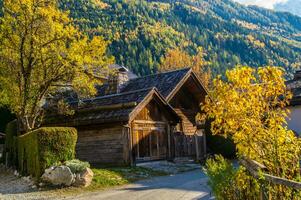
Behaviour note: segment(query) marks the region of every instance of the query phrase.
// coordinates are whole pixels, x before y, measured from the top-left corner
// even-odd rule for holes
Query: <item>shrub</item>
[[[67,161],[66,160],[65,164],[68,168],[69,167],[72,172],[73,173],[77,173],[81,172],[86,168],[90,168],[90,164],[87,162],[85,162],[75,159]]]
[[[4,146],[3,159],[4,163],[8,164],[10,166],[16,166],[17,162],[17,151],[16,142],[16,138],[18,134],[17,125],[17,120],[16,120],[9,122],[6,127],[5,134],[5,142]],[[7,160],[7,163],[6,162]]]
[[[242,167],[236,168],[228,161],[223,158],[222,156],[218,155],[213,158],[206,161],[205,169],[209,179],[208,183],[212,189],[216,199],[219,200],[227,200],[256,199],[259,197],[259,184],[257,181],[247,174],[246,169]]]
[[[44,127],[46,128],[41,128],[18,137],[18,160],[20,172],[24,174],[29,174],[35,176],[37,179],[41,176],[45,169],[60,162],[64,162],[68,160],[74,159],[75,155],[75,147],[77,139],[77,133],[76,129],[72,128],[50,127]]]

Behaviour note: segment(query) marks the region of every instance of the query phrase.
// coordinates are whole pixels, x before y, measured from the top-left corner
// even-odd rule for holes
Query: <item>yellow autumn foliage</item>
[[[24,131],[28,131],[38,127],[42,120],[43,112],[41,106],[48,95],[65,85],[69,85],[82,96],[88,96],[96,94],[95,84],[100,84],[109,63],[113,62],[113,59],[106,56],[106,47],[108,43],[100,37],[95,37],[91,39],[86,35],[79,32],[77,28],[73,26],[67,12],[63,12],[58,9],[57,0],[3,0],[3,15],[0,20],[0,104],[8,107],[17,117]]]
[[[185,68],[189,67],[193,69],[193,70],[199,77],[202,82],[207,88],[210,86],[211,78],[211,73],[210,69],[205,69],[205,68],[208,64],[208,63],[204,58],[204,52],[202,47],[199,47],[198,50],[197,54],[193,56],[191,56],[187,53],[179,48],[169,49],[166,53],[164,57],[162,58],[160,68],[159,66],[159,71],[163,72]]]
[[[277,67],[263,67],[256,70],[249,67],[244,67],[240,66],[226,72],[226,82],[220,76],[213,81],[213,89],[202,108],[207,115],[204,117],[213,119],[211,126],[213,134],[222,135],[233,139],[237,148],[237,153],[239,157],[243,156],[263,164],[267,167],[269,173],[273,175],[293,180],[300,180],[300,167],[299,163],[300,159],[301,147],[300,139],[297,138],[292,131],[287,129],[286,122],[289,111],[286,106],[288,105],[292,95],[286,88],[283,70]]]

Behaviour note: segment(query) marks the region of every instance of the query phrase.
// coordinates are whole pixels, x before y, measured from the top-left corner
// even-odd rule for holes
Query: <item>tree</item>
[[[90,39],[85,35],[81,33],[72,25],[67,13],[63,12],[58,9],[56,0],[4,0],[3,5],[3,16],[0,20],[0,99],[1,105],[6,105],[17,117],[22,129],[26,132],[39,126],[42,120],[43,114],[42,104],[46,96],[51,93],[68,84],[82,96],[88,96],[96,93],[95,84],[101,84],[101,79],[108,64],[114,60],[105,55],[107,43],[100,37],[95,37]]]
[[[210,87],[211,81],[211,72],[210,68],[205,69],[205,68],[209,63],[204,59],[204,55],[205,55],[202,47],[199,47],[196,55],[192,57],[192,61],[193,61],[192,67],[193,69],[202,81],[202,82],[207,88]]]
[[[192,56],[183,51],[179,48],[171,49],[168,50],[164,58],[162,58],[160,68],[159,66],[159,71],[163,72],[166,71],[174,70],[183,68],[187,67],[191,67],[196,73],[200,78],[205,86],[208,87],[210,86],[211,73],[210,69],[205,70],[205,68],[208,64],[208,63],[204,58],[204,52],[202,47],[199,47],[196,55]]]
[[[226,72],[227,81],[224,81],[219,77],[213,81],[213,89],[202,108],[206,114],[205,117],[212,119],[211,129],[214,134],[232,138],[237,148],[237,153],[239,157],[245,157],[256,161],[265,165],[269,173],[276,176],[298,181],[300,177],[300,166],[299,164],[301,152],[300,140],[294,135],[293,131],[287,129],[286,125],[286,121],[289,112],[286,107],[291,99],[291,93],[287,91],[284,78],[284,73],[282,69],[275,67],[264,67],[257,70],[246,67],[238,67],[232,70]],[[272,194],[278,193],[275,197],[284,197],[290,194],[288,191],[280,186],[271,186]]]
[[[187,67],[191,67],[193,63],[192,61],[192,57],[190,55],[183,51],[179,48],[175,48],[175,49],[168,49],[165,55],[162,59],[161,64],[159,69],[161,72],[173,70],[182,68]]]

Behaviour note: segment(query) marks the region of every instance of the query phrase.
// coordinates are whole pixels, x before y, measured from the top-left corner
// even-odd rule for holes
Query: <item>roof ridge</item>
[[[95,97],[93,98],[82,100],[82,102],[87,101],[91,100],[90,101],[101,99],[104,99],[113,97],[125,95],[134,93],[144,91],[151,90],[155,88],[153,87],[148,87],[150,88],[145,88],[137,90],[135,90],[127,92],[120,93],[108,95]]]
[[[193,68],[189,67],[184,67],[186,68],[177,69],[169,71],[156,73],[155,74],[151,74],[139,77],[133,79],[131,80],[135,80],[148,77],[159,75],[164,74],[172,73],[180,71],[188,70],[189,71]]]

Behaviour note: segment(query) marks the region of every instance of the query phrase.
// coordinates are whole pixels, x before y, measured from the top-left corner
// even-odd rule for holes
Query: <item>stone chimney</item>
[[[106,89],[105,94],[107,95],[120,93],[121,89],[126,85],[129,80],[128,71],[125,67],[122,67],[118,69],[117,68],[116,73],[115,73],[109,76],[108,81],[108,86]]]

